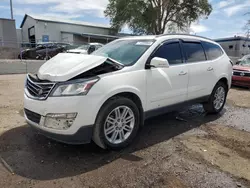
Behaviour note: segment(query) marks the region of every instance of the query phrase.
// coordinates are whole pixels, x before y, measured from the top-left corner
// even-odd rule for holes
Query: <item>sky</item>
[[[65,19],[78,20],[92,23],[105,24],[109,25],[109,19],[104,17],[103,11],[104,11],[108,3],[108,0],[12,0],[13,4],[14,18],[16,21],[16,25],[18,29],[25,14],[39,15],[51,17],[57,17]],[[197,21],[197,23],[192,24],[191,29],[192,33],[214,39],[219,38],[227,37],[231,37],[235,35],[243,35],[246,33],[243,28],[249,18],[250,20],[250,14],[245,14],[250,11],[250,0],[208,0],[212,4],[213,10],[207,19],[201,19]],[[0,0],[0,18],[10,18],[9,0]],[[125,28],[121,31],[125,32],[129,32],[129,28]]]

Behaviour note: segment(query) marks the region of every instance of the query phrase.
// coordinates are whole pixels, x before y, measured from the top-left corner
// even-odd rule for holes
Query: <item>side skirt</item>
[[[208,96],[202,97],[195,99],[194,99],[180,103],[172,105],[159,108],[151,110],[144,112],[144,120],[149,118],[152,117],[156,116],[170,112],[174,111],[178,109],[178,110],[185,107],[195,104],[206,102],[207,102],[210,96],[209,94]]]

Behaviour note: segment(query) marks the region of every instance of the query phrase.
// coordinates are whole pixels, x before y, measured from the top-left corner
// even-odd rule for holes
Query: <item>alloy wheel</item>
[[[112,144],[119,144],[125,142],[131,134],[134,128],[135,124],[135,116],[132,110],[127,106],[118,106],[110,112],[105,121],[104,130],[104,134],[106,139]]]
[[[214,98],[213,105],[214,103],[214,107],[217,111],[218,110],[223,106],[225,99],[225,89],[221,86],[219,87],[218,87],[215,93]]]

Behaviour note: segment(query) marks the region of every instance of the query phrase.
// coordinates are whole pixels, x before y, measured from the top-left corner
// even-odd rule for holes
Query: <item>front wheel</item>
[[[220,113],[223,108],[225,104],[228,91],[228,87],[222,82],[218,82],[214,88],[211,95],[210,96],[208,102],[207,102],[203,104],[204,110],[208,113]]]
[[[125,147],[130,144],[133,140],[137,133],[139,128],[140,118],[139,110],[135,103],[131,100],[127,98],[121,97],[114,97],[108,101],[104,104],[99,113],[94,128],[93,139],[96,144],[105,149],[120,149]]]

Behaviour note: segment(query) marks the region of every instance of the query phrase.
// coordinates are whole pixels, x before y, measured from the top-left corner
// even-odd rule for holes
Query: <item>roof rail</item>
[[[190,34],[176,33],[171,33],[169,34],[165,34],[157,35],[157,37],[166,36],[171,35],[169,36],[173,35],[177,35],[190,36],[201,38],[213,41],[215,41],[211,39],[206,37],[196,35]]]

